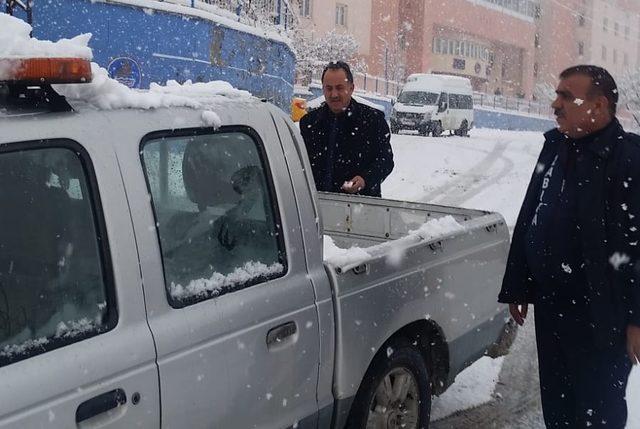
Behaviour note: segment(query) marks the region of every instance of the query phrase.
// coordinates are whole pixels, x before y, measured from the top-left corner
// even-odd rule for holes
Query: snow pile
[[[369,259],[372,256],[365,250],[358,247],[352,247],[348,249],[343,249],[338,247],[330,236],[324,235],[323,243],[324,261],[335,266],[340,266],[355,263]]]
[[[7,79],[15,73],[15,68],[19,63],[15,61],[6,61],[24,58],[50,58],[55,57],[92,59],[92,51],[87,45],[92,34],[84,34],[71,39],[62,39],[56,42],[44,41],[30,38],[31,26],[24,21],[6,14],[0,13],[0,59],[0,80]]]
[[[19,355],[27,353],[34,349],[41,348],[49,344],[50,340],[65,339],[72,339],[84,335],[88,333],[97,331],[98,325],[93,321],[87,318],[83,318],[79,320],[73,320],[65,322],[62,321],[57,324],[55,333],[51,338],[43,337],[25,340],[18,344],[9,344],[0,348],[0,357],[10,358],[15,355]],[[30,335],[31,331],[27,329],[20,335]]]
[[[249,282],[256,279],[266,277],[284,272],[284,266],[278,262],[268,266],[260,262],[249,261],[241,267],[237,267],[234,271],[226,275],[216,272],[215,271],[209,279],[199,279],[190,281],[188,285],[184,286],[178,284],[172,283],[170,287],[170,293],[172,297],[178,300],[182,300],[195,297],[205,297],[211,295],[218,295],[226,289]]]
[[[87,46],[92,34],[83,34],[71,39],[62,39],[56,42],[46,41],[41,41],[30,37],[32,27],[24,21],[6,14],[0,12],[0,39],[2,42],[0,45],[0,58],[49,58],[53,57],[80,58],[91,60],[93,57],[91,49]]]
[[[155,83],[150,84],[150,92],[155,94],[172,95],[178,96],[179,95],[189,96],[191,98],[208,99],[214,96],[223,96],[227,98],[242,100],[252,100],[253,96],[249,92],[236,89],[228,82],[222,81],[201,82],[193,83],[189,80],[182,85],[173,80],[167,82],[166,86],[162,86]]]
[[[217,114],[217,113],[210,111],[203,111],[202,114],[202,120],[205,125],[208,126],[218,129],[222,124],[222,122],[220,118]]]
[[[91,83],[60,85],[55,85],[55,90],[69,100],[75,100],[84,102],[93,107],[101,110],[122,109],[152,109],[166,107],[181,107],[200,108],[222,98],[240,99],[249,101],[253,99],[249,92],[234,89],[229,83],[221,81],[194,84],[190,81],[180,84],[174,81],[168,81],[166,87],[153,83],[148,91],[144,91],[132,89],[114,79],[110,78],[107,71],[96,64],[92,62],[92,71],[93,79]],[[211,119],[211,115],[204,115],[202,119]]]
[[[325,235],[323,244],[324,250],[324,261],[332,265],[339,267],[344,270],[352,266],[357,265],[369,259],[381,256],[386,256],[388,262],[393,265],[399,265],[405,252],[410,246],[423,241],[430,241],[438,237],[443,237],[455,233],[465,231],[465,227],[457,222],[452,216],[448,215],[440,218],[431,220],[425,223],[420,228],[411,231],[405,236],[401,238],[366,248],[354,247],[347,249],[338,248],[331,237]]]
[[[441,419],[456,412],[474,407],[490,401],[491,400],[498,380],[504,357],[493,359],[487,357],[483,357],[466,370],[462,372],[457,376],[454,384],[443,394],[438,397],[433,398],[432,406],[431,419],[433,421]]]
[[[430,240],[437,237],[447,235],[458,232],[462,232],[466,229],[450,215],[449,215],[436,219],[434,219],[424,224],[418,229],[409,232],[409,235],[413,235],[418,237],[423,240]]]
[[[183,96],[164,94],[157,94],[134,90],[109,77],[107,71],[93,62],[91,65],[93,78],[91,83],[60,85],[54,85],[55,90],[69,100],[82,101],[95,108],[105,110],[130,108],[147,109],[166,107],[187,107],[196,108],[200,107],[200,103],[193,99]]]

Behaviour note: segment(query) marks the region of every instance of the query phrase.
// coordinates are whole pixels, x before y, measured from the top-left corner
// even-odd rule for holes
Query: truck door
[[[4,124],[0,150],[0,428],[115,428],[130,427],[159,428],[159,390],[154,345],[146,320],[141,281],[129,212],[113,149],[91,130],[84,127],[86,141],[96,141],[96,152],[70,139],[35,140],[8,144],[7,138],[64,129],[64,119],[57,117],[46,124],[32,119],[18,127],[13,121]]]
[[[214,428],[316,428],[318,407],[316,398],[319,358],[318,322],[312,285],[306,274],[304,251],[291,183],[273,124],[256,112],[256,126],[221,127],[218,131],[197,129],[175,130],[147,135],[143,140],[138,157],[146,183],[130,193],[137,195],[149,193],[150,200],[131,201],[140,208],[135,223],[140,253],[145,255],[142,266],[150,325],[157,343],[162,402],[162,420],[165,427]]]

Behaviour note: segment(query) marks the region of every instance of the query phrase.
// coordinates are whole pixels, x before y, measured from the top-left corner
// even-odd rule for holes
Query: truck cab
[[[500,214],[415,203],[317,193],[301,137],[283,111],[223,83],[174,84],[140,93],[117,86],[86,61],[46,60],[52,75],[26,60],[14,65],[0,85],[0,222],[0,402],[0,428],[49,427],[338,428],[396,424],[409,428],[428,427],[431,394],[442,393],[460,371],[482,355],[505,333],[506,308],[494,303],[504,269],[509,241],[508,230]],[[327,238],[343,249],[358,248],[357,256],[327,260]],[[390,403],[384,385],[403,392]]]

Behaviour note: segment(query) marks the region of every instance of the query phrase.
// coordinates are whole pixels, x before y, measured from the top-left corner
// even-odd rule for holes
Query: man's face
[[[327,104],[331,111],[336,114],[342,113],[349,106],[354,89],[354,85],[348,81],[347,76],[345,71],[341,69],[330,69],[326,71],[323,80],[323,93]]]
[[[592,83],[590,77],[582,74],[575,74],[560,80],[556,92],[557,95],[555,101],[551,105],[557,117],[558,129],[564,134],[572,138],[579,138],[587,135],[601,128],[608,123],[609,114],[608,109],[608,104],[604,96],[588,96]]]

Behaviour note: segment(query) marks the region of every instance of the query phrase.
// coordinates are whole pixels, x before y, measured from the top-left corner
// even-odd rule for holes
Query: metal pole
[[[282,0],[278,0],[277,2],[277,6],[276,15],[277,13],[276,20],[276,25],[280,25],[281,24],[281,20],[282,6],[281,4]]]
[[[389,85],[388,66],[388,46],[385,40],[385,83],[386,81],[385,88],[385,95],[388,95],[389,91]]]

